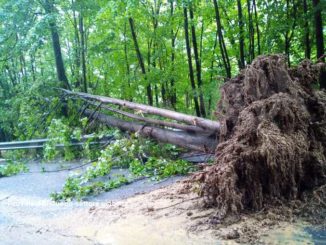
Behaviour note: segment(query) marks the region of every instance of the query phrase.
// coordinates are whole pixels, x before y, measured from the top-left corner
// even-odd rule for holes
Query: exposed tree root
[[[222,89],[222,98],[218,105],[217,115],[221,123],[220,134],[220,143],[217,147],[215,164],[196,176],[202,187],[202,194],[207,205],[219,207],[221,218],[230,213],[237,213],[244,210],[261,210],[264,205],[272,200],[287,200],[299,198],[304,191],[326,183],[326,91],[317,91],[312,88],[318,79],[320,67],[325,66],[325,64],[314,65],[307,60],[296,68],[289,70],[283,57],[279,55],[259,56],[248,68],[242,71],[240,75],[226,83]]]

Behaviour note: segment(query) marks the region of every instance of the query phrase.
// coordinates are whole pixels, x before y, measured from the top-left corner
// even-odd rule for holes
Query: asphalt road
[[[69,171],[60,171],[64,168],[74,167],[82,163],[61,164],[63,163],[39,164],[29,164],[30,173],[16,175],[16,176],[0,178],[0,244],[25,244],[97,244],[91,237],[85,237],[72,234],[68,231],[52,224],[52,220],[83,209],[88,209],[91,207],[104,205],[110,202],[127,198],[136,194],[150,191],[173,183],[180,179],[180,177],[171,178],[167,180],[159,182],[153,182],[147,179],[138,180],[130,184],[95,197],[91,197],[87,201],[57,204],[51,201],[49,194],[55,191],[60,191],[67,177],[71,174],[79,173],[82,169],[77,169]],[[131,177],[127,170],[121,170],[117,169],[112,171],[112,174],[124,174],[131,179]],[[58,172],[42,172],[42,166],[48,171],[59,170]]]

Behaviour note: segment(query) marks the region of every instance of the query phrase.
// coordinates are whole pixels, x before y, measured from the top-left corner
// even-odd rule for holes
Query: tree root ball
[[[244,210],[259,210],[272,201],[283,201],[299,198],[303,192],[326,183],[326,93],[317,89],[319,72],[326,67],[324,63],[314,64],[307,60],[303,62],[296,68],[288,69],[284,57],[279,54],[259,57],[236,77],[225,83],[221,91],[221,99],[218,105],[217,114],[218,118],[221,123],[220,142],[216,150],[215,164],[207,168],[196,178],[201,184],[201,193],[207,205],[219,207],[221,217],[231,213],[238,213]]]

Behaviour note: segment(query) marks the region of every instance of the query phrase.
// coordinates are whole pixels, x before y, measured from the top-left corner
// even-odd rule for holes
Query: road
[[[68,175],[80,171],[80,170],[53,172],[49,173],[40,171],[44,165],[47,170],[62,170],[62,164],[52,164],[47,165],[33,164],[29,164],[29,168],[32,173],[22,174],[10,177],[0,178],[0,243],[3,244],[69,244],[98,244],[96,240],[92,237],[77,235],[68,228],[82,225],[73,223],[69,224],[66,223],[66,217],[78,212],[87,213],[90,208],[105,206],[109,203],[129,197],[141,192],[147,192],[170,184],[178,180],[179,177],[156,183],[144,179],[122,187],[116,190],[99,195],[84,202],[78,202],[58,204],[51,201],[48,195],[54,191],[60,191]],[[125,170],[114,170],[113,173],[128,174]],[[66,164],[64,167],[77,166],[78,163]],[[65,223],[60,223],[60,219],[65,220]]]

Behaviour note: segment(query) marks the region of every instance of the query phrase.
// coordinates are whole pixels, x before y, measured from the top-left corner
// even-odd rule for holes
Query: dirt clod
[[[239,230],[233,229],[229,230],[227,230],[221,235],[223,239],[231,240],[236,239],[238,239],[240,236],[239,232],[237,231]]]

